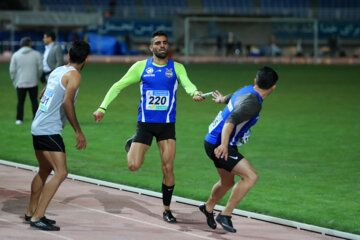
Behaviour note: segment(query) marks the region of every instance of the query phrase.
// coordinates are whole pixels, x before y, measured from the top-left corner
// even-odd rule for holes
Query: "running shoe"
[[[133,137],[129,138],[126,142],[125,149],[126,152],[129,152],[133,139]]]
[[[222,213],[219,213],[216,218],[216,221],[222,226],[224,230],[235,233],[236,231],[236,229],[234,229],[232,224],[231,217],[232,216],[225,216],[220,214]]]
[[[163,219],[167,222],[174,222],[178,221],[176,219],[172,214],[170,210],[165,210],[163,213]]]
[[[46,218],[46,216],[45,216],[41,218],[42,221],[53,225],[56,224],[56,221],[51,219]],[[29,223],[32,217],[33,216],[27,216],[25,213],[25,221]]]
[[[216,229],[217,224],[216,223],[214,219],[214,212],[207,212],[206,208],[206,204],[205,203],[201,205],[200,204],[199,208],[202,213],[206,216],[208,226],[213,229]]]
[[[35,222],[30,220],[30,226],[43,230],[48,231],[59,231],[60,229],[60,227],[47,223],[40,219],[39,221],[35,221]]]

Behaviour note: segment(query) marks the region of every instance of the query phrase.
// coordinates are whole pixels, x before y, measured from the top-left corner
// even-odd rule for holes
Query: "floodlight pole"
[[[315,19],[313,24],[314,40],[314,63],[317,64],[319,63],[318,54],[318,20]]]
[[[190,26],[189,27],[190,19],[191,18],[186,17],[185,20],[184,26],[185,30],[184,35],[185,40],[184,44],[185,56],[185,63],[188,64],[189,62],[189,43],[190,35],[189,37],[190,31],[189,32]]]

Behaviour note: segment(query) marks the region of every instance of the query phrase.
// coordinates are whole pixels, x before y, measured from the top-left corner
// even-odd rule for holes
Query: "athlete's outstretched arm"
[[[110,88],[105,97],[99,108],[93,113],[96,123],[100,122],[104,116],[108,106],[118,95],[122,89],[136,82],[139,82],[141,78],[142,73],[144,70],[146,62],[146,59],[145,61],[141,61],[137,62],[133,65],[132,66],[124,76]]]
[[[212,96],[213,96],[213,101],[215,101],[217,103],[227,104],[231,98],[233,94],[231,94],[224,96],[217,90],[215,90]]]
[[[83,134],[76,116],[74,104],[74,100],[76,93],[81,81],[81,76],[79,72],[75,71],[70,71],[65,74],[64,75],[61,81],[62,85],[66,88],[64,98],[62,105],[67,118],[70,123],[75,131],[76,141],[77,142],[76,147],[78,150],[85,149],[87,144],[84,134]]]
[[[183,65],[179,63],[175,62],[174,63],[175,71],[179,80],[179,81],[184,88],[187,93],[192,96],[195,101],[201,101],[205,99],[199,96],[200,95],[203,93],[200,91],[198,91],[196,86],[192,83],[188,77],[187,73]]]

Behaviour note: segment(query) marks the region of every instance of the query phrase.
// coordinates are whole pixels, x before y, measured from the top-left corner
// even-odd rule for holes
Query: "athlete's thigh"
[[[242,158],[234,167],[231,172],[232,173],[239,176],[243,178],[244,177],[248,177],[254,174],[256,174],[256,170],[250,163],[246,158]]]
[[[66,158],[66,156],[64,152],[50,151],[43,151],[43,153],[46,158],[49,162],[53,168],[55,172],[60,171],[67,171]]]
[[[221,184],[225,186],[232,186],[234,183],[234,177],[235,175],[233,173],[226,170],[222,168],[216,168],[218,172],[218,174],[220,178]]]
[[[128,161],[135,164],[136,165],[142,165],[143,161],[144,163],[145,154],[150,147],[149,145],[138,142],[133,142],[131,145],[131,147],[127,155],[127,157]]]
[[[157,142],[161,158],[163,164],[173,164],[174,158],[175,160],[176,146],[176,140],[172,139],[167,139],[165,140],[164,140]]]
[[[35,153],[37,160],[38,161],[40,170],[51,170],[53,169],[51,164],[50,163],[50,162],[44,154],[42,150],[35,150]]]

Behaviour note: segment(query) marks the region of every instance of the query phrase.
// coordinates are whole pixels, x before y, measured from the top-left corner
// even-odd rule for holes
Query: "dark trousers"
[[[36,112],[38,107],[38,102],[37,98],[38,94],[38,86],[34,86],[36,87],[26,88],[17,88],[17,96],[18,100],[17,107],[17,114],[16,119],[19,120],[23,121],[24,111],[24,106],[26,95],[27,90],[29,93],[32,106],[33,117],[35,117]]]

